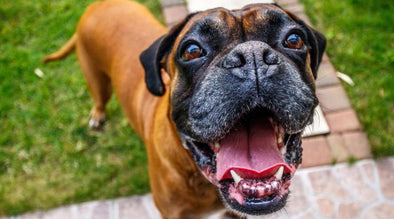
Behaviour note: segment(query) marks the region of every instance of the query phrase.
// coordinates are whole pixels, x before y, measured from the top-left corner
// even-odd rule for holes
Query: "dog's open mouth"
[[[204,176],[212,183],[218,187],[224,200],[227,205],[238,212],[255,215],[267,214],[281,209],[285,204],[291,179],[301,161],[302,152],[301,143],[301,133],[295,134],[287,134],[273,114],[263,109],[257,113],[253,113],[243,117],[239,120],[229,133],[225,135],[222,139],[216,142],[205,143],[197,142],[185,136],[181,136],[185,145],[190,151],[194,159]]]

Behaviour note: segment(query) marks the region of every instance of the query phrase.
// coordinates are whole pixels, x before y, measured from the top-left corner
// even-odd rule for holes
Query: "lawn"
[[[108,105],[109,118],[105,132],[93,132],[87,128],[89,112],[92,102],[74,53],[65,60],[44,65],[40,63],[43,57],[59,48],[72,36],[78,21],[87,5],[94,1],[62,0],[51,1],[39,0],[33,1],[16,0],[12,1],[0,1],[0,114],[0,215],[13,215],[36,209],[48,209],[59,205],[75,203],[96,199],[105,199],[149,192],[145,147],[130,127],[115,97]],[[141,0],[161,19],[160,5],[157,0]],[[44,73],[42,79],[33,73],[36,68],[40,68]]]
[[[394,27],[393,23],[394,19],[394,5],[392,1],[388,0],[378,0],[374,1],[366,0],[323,0],[319,1],[313,0],[302,0],[309,16],[317,29],[321,30],[326,36],[328,40],[327,51],[331,61],[338,71],[348,74],[355,81],[355,86],[344,85],[353,107],[354,107],[361,122],[363,129],[367,134],[372,146],[372,151],[375,157],[394,155]]]
[[[0,215],[13,215],[37,209],[47,209],[62,205],[98,199],[105,199],[149,192],[145,149],[142,143],[131,129],[116,99],[112,99],[108,107],[109,120],[106,124],[105,132],[94,132],[87,129],[89,110],[93,104],[74,54],[62,61],[50,63],[46,65],[39,63],[43,57],[59,48],[72,36],[79,18],[90,1],[66,0],[46,1],[42,0],[28,1],[20,0],[8,1],[0,0],[0,148]],[[389,1],[345,0],[341,1],[331,0],[318,1],[310,0],[301,0],[307,5],[306,10],[317,28],[328,37],[327,53],[338,70],[349,74],[357,84],[353,87],[344,84],[352,102],[359,115],[363,128],[368,134],[375,156],[394,155],[393,90],[394,86],[393,69],[394,54],[393,15],[393,4]],[[144,3],[161,19],[160,10],[157,0],[139,0]],[[36,68],[40,68],[44,73],[42,79],[33,73]]]

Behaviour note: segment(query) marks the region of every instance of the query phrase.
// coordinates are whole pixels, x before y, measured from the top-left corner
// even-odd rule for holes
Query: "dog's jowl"
[[[131,125],[143,140],[148,151],[150,184],[155,203],[164,218],[179,218],[198,217],[225,206],[230,210],[242,214],[260,215],[274,212],[285,206],[292,178],[302,159],[301,132],[312,120],[314,109],[318,103],[314,84],[318,67],[325,47],[325,38],[291,13],[276,5],[266,4],[249,5],[239,10],[228,10],[219,8],[192,14],[168,31],[140,4],[124,0],[107,0],[90,5],[79,22],[76,33],[61,50],[48,56],[45,61],[56,60],[64,57],[75,48],[95,104],[91,112],[91,127],[101,129],[105,116],[105,107],[113,88]]]

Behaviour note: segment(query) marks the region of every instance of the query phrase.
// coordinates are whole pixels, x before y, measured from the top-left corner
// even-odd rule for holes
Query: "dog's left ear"
[[[290,17],[304,28],[307,34],[308,40],[308,42],[311,48],[310,53],[310,61],[311,69],[316,80],[317,76],[317,73],[319,65],[320,65],[323,54],[326,47],[326,39],[324,35],[317,31],[312,28],[294,14],[291,12],[287,10],[285,10],[286,12]]]
[[[178,35],[186,24],[194,14],[190,14],[182,21],[176,25],[170,30],[168,34],[164,35],[155,41],[151,46],[141,53],[140,57],[140,61],[145,69],[145,80],[148,90],[153,94],[157,96],[162,96],[165,92],[165,87],[161,75],[161,71],[162,67],[161,62],[166,56],[170,54],[174,43]]]

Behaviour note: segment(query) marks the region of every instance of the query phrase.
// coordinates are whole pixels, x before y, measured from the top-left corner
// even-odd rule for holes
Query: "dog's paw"
[[[102,118],[97,120],[92,117],[91,117],[89,121],[89,128],[96,131],[102,131],[104,129],[105,119],[106,118]]]

